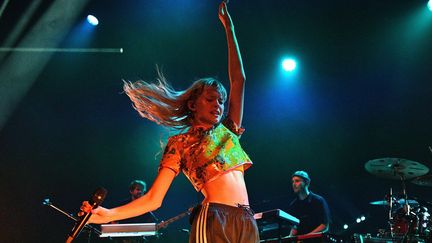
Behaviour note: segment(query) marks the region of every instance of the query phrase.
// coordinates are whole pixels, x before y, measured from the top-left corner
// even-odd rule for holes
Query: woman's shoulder
[[[240,136],[244,133],[245,129],[243,127],[239,127],[231,118],[228,117],[224,119],[221,124],[229,130],[238,136]]]
[[[173,143],[184,142],[186,139],[188,135],[188,132],[182,132],[184,133],[179,133],[172,135],[168,138],[168,144]]]

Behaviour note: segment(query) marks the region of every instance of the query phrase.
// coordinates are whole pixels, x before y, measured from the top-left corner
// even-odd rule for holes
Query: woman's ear
[[[192,111],[195,111],[196,109],[195,105],[195,101],[193,100],[189,100],[187,104],[189,109]]]

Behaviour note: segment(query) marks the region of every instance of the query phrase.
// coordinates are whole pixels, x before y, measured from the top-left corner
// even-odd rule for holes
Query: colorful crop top
[[[227,118],[224,124],[220,123],[214,127],[208,130],[196,129],[191,128],[188,132],[170,137],[162,157],[159,168],[168,168],[174,171],[178,175],[181,169],[197,191],[200,191],[206,183],[214,180],[224,173],[233,170],[245,170],[251,166],[252,162],[239,143],[239,137],[244,129],[237,129],[233,122]]]

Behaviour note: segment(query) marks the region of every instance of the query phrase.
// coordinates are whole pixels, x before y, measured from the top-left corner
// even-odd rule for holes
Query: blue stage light
[[[432,11],[432,0],[429,0],[427,5],[430,11]]]
[[[344,230],[348,229],[349,226],[346,224],[344,224],[343,227],[343,229],[346,229]]]
[[[91,15],[88,15],[87,18],[88,23],[89,23],[94,26],[98,25],[99,21],[98,20],[95,16]]]
[[[285,71],[290,72],[294,71],[296,68],[297,64],[295,60],[291,58],[287,58],[282,61],[282,67]]]

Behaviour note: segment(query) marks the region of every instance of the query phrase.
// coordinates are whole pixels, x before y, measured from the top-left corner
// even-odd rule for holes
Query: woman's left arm
[[[228,110],[227,114],[228,118],[232,120],[238,127],[241,127],[243,112],[244,94],[245,80],[246,78],[244,73],[242,60],[233,25],[232,20],[229,14],[227,9],[227,5],[224,0],[219,6],[219,18],[223,25],[225,29],[227,41],[228,49],[228,71],[230,82],[230,86],[228,102]]]

